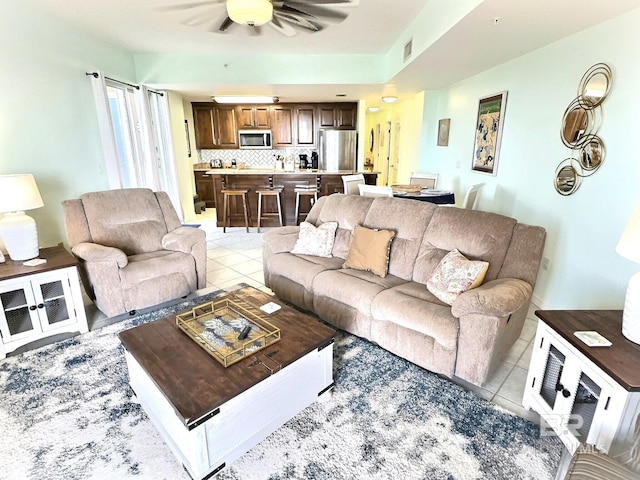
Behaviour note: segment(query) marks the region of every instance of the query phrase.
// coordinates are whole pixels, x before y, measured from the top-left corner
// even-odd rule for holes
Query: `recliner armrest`
[[[298,238],[300,227],[298,226],[285,226],[283,227],[278,227],[272,230],[265,232],[262,236],[263,244],[268,246],[271,254],[290,252],[294,247]]]
[[[196,228],[182,226],[184,227],[179,227],[163,236],[161,243],[163,248],[167,250],[178,251],[185,253],[192,253],[193,247],[201,242],[205,241],[206,234],[203,230]]]
[[[126,255],[122,250],[112,247],[86,242],[81,242],[72,247],[71,252],[77,257],[87,262],[112,262],[117,263],[118,267],[121,268],[125,267],[128,263],[128,259]]]
[[[459,318],[465,315],[478,314],[496,316],[502,317],[507,316],[520,309],[523,304],[529,300],[532,294],[532,288],[530,284],[522,280],[513,278],[501,278],[486,283],[476,288],[467,291],[458,296],[452,305],[452,313],[455,317]]]

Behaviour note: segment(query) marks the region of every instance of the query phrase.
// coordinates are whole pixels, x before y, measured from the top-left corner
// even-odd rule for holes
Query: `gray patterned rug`
[[[310,406],[219,475],[220,480],[349,479],[552,479],[560,457],[562,445],[555,437],[539,437],[538,427],[451,383],[354,336],[342,333],[336,337],[334,376],[336,387],[331,401]],[[175,306],[146,314],[67,340],[0,361],[0,479],[61,480],[101,479],[181,480],[189,478],[137,403],[132,403],[123,351],[116,333],[124,329],[189,308],[193,302],[183,302]]]

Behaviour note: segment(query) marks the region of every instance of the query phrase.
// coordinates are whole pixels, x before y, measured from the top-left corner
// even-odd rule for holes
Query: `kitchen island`
[[[283,220],[285,225],[296,225],[295,204],[296,196],[294,189],[299,185],[318,186],[318,196],[323,196],[335,193],[343,193],[342,176],[357,173],[363,173],[367,184],[376,185],[378,172],[363,172],[350,170],[329,172],[309,169],[291,171],[257,168],[245,168],[241,169],[227,168],[218,168],[212,169],[202,164],[195,164],[194,173],[200,182],[210,182],[215,200],[215,205],[219,207],[216,212],[218,224],[222,225],[223,214],[222,210],[223,196],[221,192],[224,188],[233,189],[248,189],[248,201],[252,225],[257,226],[257,198],[256,189],[261,189],[267,187],[279,187],[283,188],[281,200],[283,212]],[[230,226],[245,226],[242,217],[242,201],[237,197],[231,197],[231,212],[240,216],[231,218]],[[275,198],[263,197],[263,211],[276,211]],[[279,225],[278,220],[272,217],[261,221],[261,226],[266,227]],[[306,211],[310,208],[308,204],[300,207],[302,211]]]

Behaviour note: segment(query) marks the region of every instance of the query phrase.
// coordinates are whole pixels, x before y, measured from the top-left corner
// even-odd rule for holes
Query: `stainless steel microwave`
[[[273,149],[272,136],[272,130],[238,130],[239,142],[239,149]]]

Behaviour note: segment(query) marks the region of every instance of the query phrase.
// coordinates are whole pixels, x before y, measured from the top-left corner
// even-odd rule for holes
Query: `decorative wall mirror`
[[[589,68],[580,81],[578,89],[578,95],[569,105],[565,111],[562,121],[560,136],[564,145],[572,149],[572,156],[562,161],[556,169],[554,183],[556,191],[562,195],[569,195],[573,193],[579,188],[582,178],[590,176],[602,165],[605,155],[605,147],[601,138],[597,136],[600,125],[601,115],[601,106],[608,95],[612,85],[612,72],[609,66],[603,63],[598,63]]]

